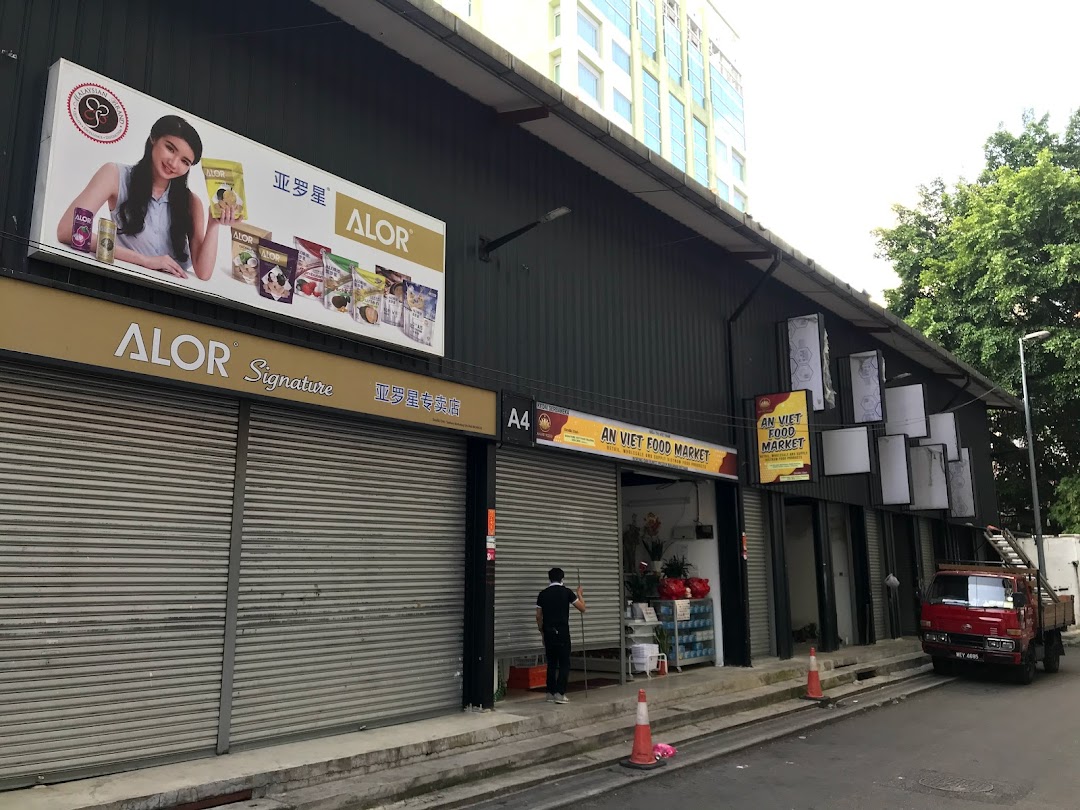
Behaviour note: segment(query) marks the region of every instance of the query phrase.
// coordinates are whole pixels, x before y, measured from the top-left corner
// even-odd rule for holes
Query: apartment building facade
[[[736,65],[740,37],[712,0],[457,0],[437,0],[446,8],[618,125],[698,183],[744,212],[749,201],[746,134],[742,76]]]

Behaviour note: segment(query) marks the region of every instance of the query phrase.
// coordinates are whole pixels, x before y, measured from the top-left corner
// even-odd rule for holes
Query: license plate
[[[957,658],[965,660],[974,660],[976,661],[981,660],[981,654],[973,652],[962,652],[956,651],[953,655]]]

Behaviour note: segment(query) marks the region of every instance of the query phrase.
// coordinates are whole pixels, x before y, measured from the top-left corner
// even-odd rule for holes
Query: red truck
[[[1055,594],[1008,532],[988,533],[987,537],[1002,557],[1001,563],[942,564],[921,596],[920,632],[924,652],[931,656],[935,672],[953,675],[959,666],[970,664],[995,664],[1009,667],[1019,683],[1028,684],[1034,679],[1037,661],[1041,661],[1046,672],[1057,673],[1063,653],[1062,631],[1074,622],[1073,597]]]

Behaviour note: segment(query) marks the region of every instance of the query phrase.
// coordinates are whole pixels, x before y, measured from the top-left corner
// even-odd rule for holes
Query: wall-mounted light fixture
[[[563,206],[548,212],[537,220],[493,240],[487,240],[481,237],[478,251],[480,260],[487,262],[491,260],[490,254],[501,247],[538,226],[549,222],[571,213],[571,208]]]

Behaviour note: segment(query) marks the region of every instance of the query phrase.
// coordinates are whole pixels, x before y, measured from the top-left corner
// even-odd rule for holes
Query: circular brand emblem
[[[551,426],[551,422],[550,418],[547,413],[542,413],[539,417],[538,422],[538,426],[541,431],[546,433],[550,430]]]
[[[76,128],[93,141],[104,144],[114,143],[125,137],[128,127],[128,117],[125,109],[118,97],[105,87],[92,83],[83,83],[75,87],[70,93],[68,99],[68,110],[69,116]]]
[[[759,406],[761,410],[767,409],[771,406],[771,402],[768,398],[764,398],[759,401]]]

